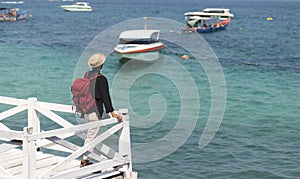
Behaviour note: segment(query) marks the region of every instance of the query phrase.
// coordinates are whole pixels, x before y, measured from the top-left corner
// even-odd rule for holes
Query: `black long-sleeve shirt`
[[[114,111],[114,109],[112,105],[111,99],[109,91],[108,82],[105,76],[102,75],[102,76],[97,77],[95,87],[95,97],[97,108],[99,112],[100,116],[103,116],[100,114],[103,114],[103,103],[105,108],[105,109],[107,113],[110,112]]]
[[[109,88],[107,78],[103,75],[101,73],[101,76],[99,76],[91,81],[91,90],[92,94],[95,98],[96,104],[90,112],[96,112],[99,117],[101,118],[104,111],[103,109],[103,105],[105,107],[105,111],[108,113],[114,111],[109,91]],[[90,78],[99,72],[91,71],[89,71],[88,76],[88,78]]]

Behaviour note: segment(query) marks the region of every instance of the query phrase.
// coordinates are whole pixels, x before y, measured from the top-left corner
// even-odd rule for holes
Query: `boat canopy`
[[[222,13],[229,12],[230,9],[220,8],[207,8],[203,9],[203,12],[208,13]]]
[[[74,4],[79,5],[89,5],[89,3],[87,2],[77,2]]]
[[[119,38],[122,39],[149,39],[158,40],[159,38],[159,32],[161,31],[157,30],[128,30],[130,31],[125,31],[120,34]]]

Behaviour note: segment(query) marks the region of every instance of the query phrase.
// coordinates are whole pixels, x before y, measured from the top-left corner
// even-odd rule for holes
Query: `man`
[[[93,69],[90,71],[86,72],[87,78],[91,78],[98,74],[98,76],[90,81],[91,89],[92,96],[94,97],[96,102],[92,109],[86,114],[85,113],[84,117],[87,122],[91,122],[96,121],[102,119],[110,118],[109,113],[113,118],[117,118],[120,123],[122,119],[121,115],[114,113],[114,109],[112,104],[110,95],[109,90],[107,78],[103,75],[100,72],[106,59],[106,57],[101,53],[97,53],[93,55],[92,55],[88,61],[88,65]],[[99,128],[92,128],[87,131],[87,135],[84,144],[85,145],[91,141],[95,138],[99,130]],[[81,167],[91,164],[88,157],[84,155],[83,156],[81,162]],[[103,107],[104,105],[106,113],[104,112]],[[90,148],[90,152],[94,151]]]

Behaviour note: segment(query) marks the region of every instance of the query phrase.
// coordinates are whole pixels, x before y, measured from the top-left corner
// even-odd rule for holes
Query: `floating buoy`
[[[272,17],[268,17],[267,19],[268,21],[272,21],[274,19]]]
[[[180,56],[180,58],[185,59],[189,59],[189,55],[184,55]]]
[[[241,26],[240,30],[244,30]]]
[[[143,17],[143,20],[147,20],[149,18],[147,17]]]

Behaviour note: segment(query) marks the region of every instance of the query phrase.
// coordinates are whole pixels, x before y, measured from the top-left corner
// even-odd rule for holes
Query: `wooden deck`
[[[112,118],[95,122],[76,125],[72,124],[55,113],[55,111],[70,113],[74,113],[72,106],[50,103],[38,102],[36,98],[30,98],[27,100],[4,97],[0,97],[0,103],[17,106],[0,112],[0,178],[20,179],[53,178],[81,178],[85,179],[100,178],[120,178],[137,179],[137,173],[132,171],[129,122],[129,118],[126,110],[122,110],[123,122],[118,123],[116,119]],[[80,134],[88,129],[102,126],[110,126],[107,130],[101,133],[92,141],[88,145],[80,146],[66,139],[72,136],[78,136],[83,138]],[[27,110],[28,126],[24,127],[22,131],[12,130],[1,121],[16,114]],[[61,128],[44,131],[38,116],[42,114],[61,126]],[[102,142],[113,134],[119,135],[119,145],[117,150]],[[88,155],[94,164],[80,168],[80,159],[83,154]],[[88,151],[93,147],[96,149],[92,152]]]
[[[4,145],[6,146],[1,146],[1,150],[2,150],[0,155],[1,161],[0,166],[8,172],[7,175],[8,178],[13,177],[18,178],[22,178],[23,176],[23,151],[19,149],[15,148],[15,146],[13,145]],[[36,155],[36,172],[39,173],[43,173],[55,165],[64,160],[64,157],[54,155],[41,152],[37,152]],[[70,165],[62,170],[57,172],[57,174],[62,173],[66,171],[76,170],[79,169],[79,165],[80,161],[74,161],[70,163]],[[4,177],[3,173],[1,176]]]

